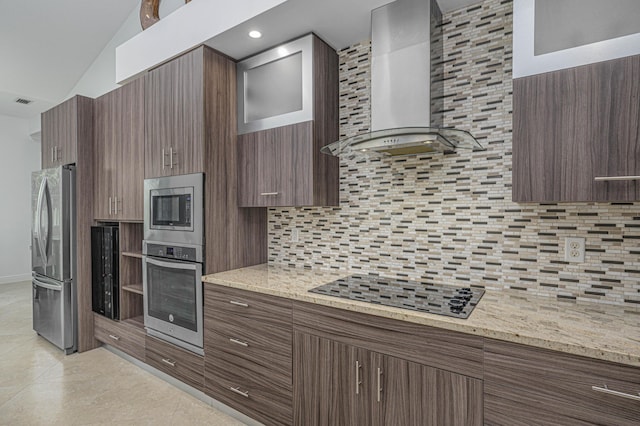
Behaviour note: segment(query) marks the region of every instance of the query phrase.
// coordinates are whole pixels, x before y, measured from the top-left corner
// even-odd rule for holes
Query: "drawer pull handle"
[[[259,194],[262,196],[275,196],[279,194],[279,192],[264,192]]]
[[[383,390],[381,381],[383,373],[381,369],[382,368],[377,368],[377,402],[381,402],[381,395]]]
[[[176,362],[170,359],[167,359],[163,358],[162,361],[163,362],[166,364],[171,365],[169,366],[175,367]]]
[[[250,397],[249,396],[249,392],[248,391],[246,392],[241,391],[239,387],[230,387],[230,390],[237,394],[238,394],[246,398]]]
[[[640,401],[640,391],[638,395],[636,395],[612,390],[607,387],[607,384],[602,387],[596,386],[592,386],[592,390],[594,391],[603,393],[633,400]]]
[[[233,300],[231,300],[230,303],[237,306],[246,307],[248,308],[250,306],[247,304],[242,302],[238,302]]]
[[[232,338],[228,339],[233,343],[246,347],[247,347],[250,345],[246,342],[244,342],[237,339]]]
[[[623,181],[636,180],[640,180],[640,176],[599,176],[594,178],[595,181]]]
[[[109,337],[114,340],[117,341],[121,340],[120,339],[120,337],[110,334],[109,333]]]

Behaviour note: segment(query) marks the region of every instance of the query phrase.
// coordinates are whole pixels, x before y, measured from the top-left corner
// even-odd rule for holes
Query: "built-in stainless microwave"
[[[145,179],[144,184],[144,240],[167,243],[178,243],[202,246],[204,234],[203,219],[203,189],[204,177],[202,173]]]

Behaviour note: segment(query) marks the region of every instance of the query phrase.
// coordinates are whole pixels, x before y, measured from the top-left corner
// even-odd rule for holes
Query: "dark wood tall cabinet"
[[[94,141],[93,126],[94,100],[83,96],[76,96],[41,114],[42,131],[41,160],[43,169],[69,164],[76,164],[76,250],[77,254],[76,286],[78,337],[78,351],[82,352],[95,348],[98,344],[94,337],[91,295],[91,241],[90,228],[93,223],[93,157]]]
[[[205,176],[205,273],[212,273],[266,262],[267,253],[266,228],[266,210],[239,208],[237,188],[238,168],[236,142],[236,64],[227,57],[205,46],[201,46],[150,71],[145,78],[145,178],[203,172]]]
[[[239,205],[247,207],[290,206],[336,206],[339,202],[339,163],[336,157],[325,155],[319,151],[323,146],[336,141],[339,137],[338,106],[338,59],[336,51],[314,35],[313,42],[313,120],[240,135],[238,137],[239,163],[238,198]]]
[[[211,106],[214,110],[208,111],[214,114],[220,108],[217,117],[225,119],[225,114],[232,113],[224,103],[232,101],[226,97],[226,84],[232,84],[235,88],[235,82],[227,81],[228,71],[224,70],[226,58],[217,62],[212,58],[217,55],[208,48],[202,46],[148,72],[146,79],[146,101],[145,178],[204,172],[204,145],[216,129],[205,128],[215,119],[205,115],[205,108]],[[213,76],[205,81],[205,76]]]
[[[513,83],[513,201],[525,202],[635,201],[640,200],[640,55],[516,79]]]
[[[94,166],[95,170],[94,187],[94,215],[97,220],[142,221],[143,217],[144,142],[144,78],[141,78],[95,99],[94,131],[95,135]]]
[[[81,96],[75,96],[41,114],[41,163],[43,169],[63,165],[76,163],[78,158],[78,154],[77,150],[79,139],[78,137],[86,120],[92,117],[87,118],[88,110],[85,106],[94,100]],[[80,141],[80,143],[86,144],[86,141]]]

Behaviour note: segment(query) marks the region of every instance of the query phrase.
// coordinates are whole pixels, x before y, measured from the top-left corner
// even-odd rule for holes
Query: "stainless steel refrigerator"
[[[62,166],[32,173],[32,236],[31,241],[32,251],[33,329],[40,335],[64,351],[68,354],[77,351],[76,261],[75,244],[75,166]]]

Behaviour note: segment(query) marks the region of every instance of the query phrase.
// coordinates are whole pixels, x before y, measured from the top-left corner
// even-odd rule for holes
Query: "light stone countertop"
[[[640,312],[627,310],[623,307],[586,302],[562,301],[549,297],[537,296],[514,290],[487,290],[467,320],[345,299],[307,292],[313,288],[347,276],[352,273],[262,265],[255,266],[203,276],[204,282],[286,298],[430,326],[579,355],[640,367]]]

